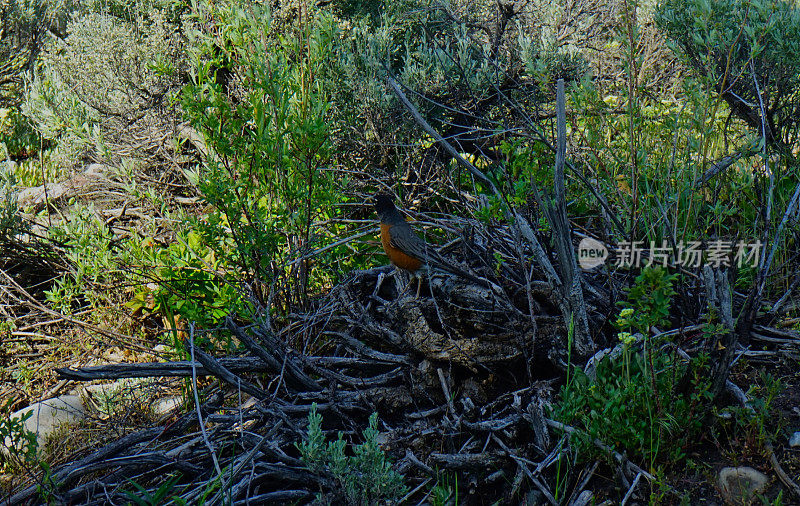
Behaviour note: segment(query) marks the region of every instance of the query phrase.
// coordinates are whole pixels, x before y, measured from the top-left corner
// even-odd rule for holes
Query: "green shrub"
[[[217,254],[242,270],[242,278],[254,278],[257,285],[281,280],[288,287],[275,302],[278,307],[305,295],[309,285],[325,275],[304,262],[287,268],[287,259],[309,251],[314,238],[312,223],[329,212],[329,206],[338,199],[332,174],[324,168],[332,156],[329,136],[327,91],[317,77],[328,60],[335,28],[330,19],[321,13],[307,22],[298,38],[274,36],[271,30],[271,12],[262,6],[208,6],[193,13],[200,29],[192,34],[192,84],[185,88],[181,101],[186,115],[203,135],[210,150],[198,175],[198,186],[204,197],[214,208],[205,220],[196,220],[193,225]]]
[[[48,31],[59,33],[71,3],[59,0],[42,1],[36,0],[14,0],[0,2],[0,17],[3,21],[3,28],[0,33],[0,108],[14,108],[19,105],[24,77],[34,68],[39,54],[48,38]]]
[[[431,489],[429,493],[430,503],[433,506],[443,506],[451,504],[459,504],[458,495],[458,474],[454,473],[452,475],[443,472],[438,474],[436,483]]]
[[[632,459],[647,462],[652,469],[657,464],[677,464],[684,458],[686,449],[692,442],[692,437],[702,426],[700,407],[711,398],[705,394],[703,379],[704,361],[698,360],[688,366],[672,356],[657,352],[645,353],[629,352],[627,357],[603,358],[597,366],[593,380],[580,370],[576,370],[570,384],[562,387],[560,397],[553,412],[554,418],[579,429],[571,440],[578,450],[581,460],[590,460],[597,456],[610,457],[594,445],[594,440],[598,439]],[[683,394],[675,390],[684,374],[691,374],[693,389],[691,394]]]
[[[795,190],[800,164],[796,147],[800,132],[800,121],[796,112],[800,106],[800,10],[797,3],[778,0],[662,0],[656,17],[657,23],[670,39],[675,50],[689,68],[697,89],[707,97],[706,102],[710,117],[725,116],[729,118],[721,129],[728,136],[733,129],[736,151],[744,153],[743,162],[727,170],[720,184],[710,185],[714,197],[707,196],[697,210],[702,212],[697,223],[713,223],[710,232],[720,235],[737,236],[752,243],[765,236],[775,236],[780,247],[773,263],[774,270],[791,264],[791,241],[773,232],[784,214]],[[702,136],[697,151],[701,164],[696,166],[698,171],[709,170],[713,158],[710,137]],[[730,149],[726,140],[720,144],[728,156]],[[786,270],[779,275],[791,275]]]
[[[678,274],[669,274],[667,270],[662,267],[647,267],[635,278],[635,282],[628,293],[628,302],[618,302],[618,305],[625,306],[616,325],[623,330],[638,332],[648,335],[652,326],[661,326],[669,323],[669,313],[672,297],[677,293],[673,287],[674,282],[678,280]]]
[[[73,269],[56,280],[51,288],[45,291],[46,298],[54,309],[68,314],[85,305],[94,308],[113,306],[120,301],[120,293],[108,289],[117,283],[122,275],[117,257],[123,250],[116,250],[113,246],[114,237],[109,229],[96,213],[94,205],[90,204],[77,210],[70,221],[51,227],[48,231],[51,239],[65,245],[66,257]]]
[[[65,39],[51,40],[42,56],[34,78],[27,87],[22,111],[35,126],[42,138],[52,144],[51,162],[64,171],[88,159],[103,159],[118,163],[125,159],[148,159],[154,150],[171,147],[160,144],[173,130],[178,118],[169,102],[185,71],[181,64],[185,61],[184,44],[175,27],[157,7],[146,10],[142,6],[121,17],[105,12],[75,12],[67,26]]]
[[[159,245],[152,238],[135,235],[125,238],[116,238],[96,213],[93,204],[73,211],[71,220],[49,229],[50,237],[64,246],[66,259],[73,268],[61,275],[45,293],[48,302],[53,309],[66,313],[88,308],[100,311],[93,316],[101,321],[122,316],[123,312],[145,318],[152,316],[159,318],[167,328],[173,330],[170,345],[179,350],[183,349],[182,338],[174,331],[183,330],[190,322],[203,329],[219,327],[229,313],[250,314],[251,305],[241,291],[225,278],[232,269],[223,259],[219,259],[197,232],[176,231],[176,241],[166,246]],[[207,339],[197,339],[205,343]]]
[[[11,163],[0,161],[0,240],[6,241],[14,238],[19,234],[24,231],[26,227],[18,214],[18,208],[15,190],[15,185],[16,181]]]
[[[314,403],[308,417],[308,439],[296,445],[300,452],[302,459],[312,471],[330,473],[341,486],[341,493],[350,505],[371,505],[386,501],[393,502],[403,497],[407,489],[403,482],[403,476],[391,469],[391,464],[377,442],[377,413],[373,413],[369,419],[369,425],[363,432],[364,443],[352,446],[353,456],[346,455],[346,444],[340,432],[337,440],[326,443],[321,427],[323,417],[317,413]]]
[[[162,317],[171,329],[181,329],[189,322],[195,323],[198,328],[205,329],[221,326],[226,316],[232,312],[242,315],[252,314],[252,307],[239,289],[225,278],[233,278],[227,272],[231,268],[217,257],[209,246],[203,243],[200,235],[194,232],[178,233],[178,241],[164,248],[156,246],[150,238],[141,240],[139,258],[144,268],[136,268],[136,276],[145,281],[134,291],[133,296],[124,306],[145,316],[152,314]],[[178,339],[171,344],[178,349],[183,349],[182,340]]]
[[[777,144],[782,155],[790,156],[790,148],[797,138],[800,121],[794,112],[800,104],[800,96],[797,92],[800,85],[800,10],[795,3],[778,0],[664,0],[660,5],[656,19],[659,26],[673,42],[675,47],[705,86],[727,102],[732,113],[740,118],[755,132],[761,135],[761,100],[766,113],[767,142]]]

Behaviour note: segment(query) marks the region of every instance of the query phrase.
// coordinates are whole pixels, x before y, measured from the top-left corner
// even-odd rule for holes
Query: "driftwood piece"
[[[435,453],[431,453],[429,457],[429,462],[434,465],[455,470],[465,470],[484,469],[494,467],[502,463],[503,457],[500,453],[494,452],[487,452],[478,454],[468,453],[449,454]]]
[[[215,374],[198,361],[194,364],[190,361],[174,361],[172,362],[137,363],[108,364],[75,369],[69,368],[56,368],[55,371],[60,378],[77,381],[110,380],[129,378],[170,377],[191,377],[193,364],[198,375],[206,376]],[[264,364],[259,358],[251,357],[223,357],[216,360],[218,364],[233,373],[238,374],[249,372],[269,372],[273,369]]]
[[[233,387],[260,399],[266,398],[269,394],[247,381],[242,379],[224,366],[210,355],[201,350],[196,344],[188,340],[184,339],[184,343],[187,349],[190,349],[199,362],[212,374],[226,382]]]
[[[332,325],[342,325],[342,330],[326,332],[354,352],[374,360],[392,361],[399,364],[411,364],[410,355],[433,361],[459,364],[472,370],[491,370],[499,364],[505,364],[533,356],[545,357],[547,349],[562,345],[566,336],[566,330],[558,316],[551,314],[536,315],[532,318],[515,307],[513,302],[501,293],[463,280],[453,275],[436,273],[424,280],[420,296],[409,293],[396,283],[383,283],[368,308],[358,302],[370,298],[384,270],[359,271],[358,279],[334,289],[330,297],[336,299],[347,314],[332,320]],[[556,307],[557,292],[542,289],[537,283],[536,304],[546,307]],[[374,342],[385,348],[388,343],[407,354],[379,352],[371,347]],[[542,339],[534,344],[534,322]]]

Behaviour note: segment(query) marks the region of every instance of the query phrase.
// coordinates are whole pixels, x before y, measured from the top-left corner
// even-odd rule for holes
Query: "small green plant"
[[[195,323],[200,328],[216,328],[229,313],[248,314],[249,305],[235,285],[224,276],[234,269],[205,242],[200,234],[192,231],[176,231],[177,241],[165,247],[159,246],[149,237],[134,236],[120,239],[114,236],[102,220],[98,218],[91,204],[75,212],[71,220],[49,230],[51,238],[66,245],[66,258],[74,268],[57,279],[45,293],[48,302],[53,309],[68,314],[88,306],[103,313],[119,311],[120,305],[136,315],[147,317],[152,315],[164,318],[166,326],[174,330],[179,326],[178,321]],[[182,338],[171,343],[176,349],[182,349]]]
[[[592,458],[600,453],[593,443],[597,438],[617,451],[647,461],[652,472],[662,463],[681,461],[694,433],[701,427],[702,405],[709,399],[708,384],[704,374],[707,358],[702,355],[687,364],[674,355],[657,349],[649,336],[651,328],[668,320],[671,297],[675,294],[672,285],[677,276],[667,274],[664,269],[647,269],[638,277],[616,322],[621,331],[618,335],[622,350],[618,357],[605,357],[596,367],[593,379],[577,368],[561,390],[561,399],[552,410],[555,418],[580,429],[570,440],[582,458]],[[687,392],[679,391],[678,386],[686,377],[691,387]],[[634,331],[642,337],[643,348],[636,347],[637,340]]]
[[[132,311],[162,316],[172,330],[180,327],[179,321],[195,322],[199,328],[217,327],[229,313],[234,312],[241,315],[249,315],[250,307],[236,286],[225,277],[225,273],[233,270],[202,239],[200,234],[192,231],[178,236],[178,241],[164,248],[152,247],[147,240],[143,241],[142,252],[143,265],[141,278],[151,282],[139,286],[125,305]],[[182,340],[176,339],[171,344],[178,349],[183,349]]]
[[[127,481],[136,489],[138,493],[128,491],[124,491],[125,496],[136,506],[157,506],[168,502],[172,504],[181,505],[186,505],[185,501],[179,497],[172,494],[181,476],[173,476],[160,485],[155,491],[151,493],[145,488],[132,480]]]
[[[28,120],[21,114],[18,107],[6,108],[0,107],[0,159],[8,158],[18,160],[23,160],[27,159],[40,149],[39,139]],[[22,184],[32,186],[38,183],[39,176],[35,175],[33,180],[23,180]]]
[[[746,452],[765,453],[766,446],[774,441],[781,429],[780,419],[776,422],[772,409],[775,399],[784,387],[781,381],[770,374],[765,372],[761,372],[759,386],[753,385],[748,391],[747,395],[750,400],[747,406],[731,408],[733,415],[733,426],[730,436],[744,447]]]
[[[39,465],[43,472],[43,474],[40,482],[37,486],[37,492],[40,498],[43,502],[43,504],[52,504],[56,502],[54,492],[58,487],[52,477],[52,470],[46,462],[40,462]]]
[[[114,237],[109,229],[96,213],[94,206],[90,204],[76,212],[69,221],[49,229],[50,238],[69,246],[65,249],[67,258],[74,270],[66,273],[54,282],[51,289],[45,291],[46,298],[53,308],[68,314],[86,304],[95,308],[109,306],[116,302],[113,297],[113,291],[108,289],[119,274],[120,269],[116,262],[116,252],[113,247]]]
[[[33,415],[32,410],[21,417],[11,417],[6,414],[0,418],[0,444],[2,444],[8,457],[7,462],[5,467],[9,465],[13,467],[29,466],[36,463],[38,443],[36,434],[30,431],[25,428],[25,421]],[[10,405],[11,401],[9,400],[3,410],[4,414],[10,412]]]
[[[776,397],[785,387],[779,379],[762,370],[760,374],[761,383],[763,384],[762,395],[754,397],[751,403],[754,410],[754,416],[751,421],[751,425],[756,431],[759,443],[771,443],[776,437],[780,427],[778,426],[771,432],[769,423],[773,418],[771,411]]]
[[[326,443],[322,428],[322,417],[318,412],[314,403],[308,417],[309,426],[307,440],[296,444],[302,459],[312,471],[329,473],[335,477],[342,489],[342,493],[349,505],[376,504],[382,501],[395,502],[406,493],[403,477],[391,468],[391,464],[377,442],[378,432],[377,428],[378,418],[376,412],[369,417],[369,426],[363,431],[364,443],[352,446],[353,456],[346,455],[346,444],[340,431],[337,440]]]
[[[448,504],[459,504],[458,497],[458,475],[453,473],[452,478],[447,474],[442,474],[438,476],[436,484],[431,489],[429,493],[430,503],[433,506],[444,506]]]
[[[669,312],[672,297],[676,294],[673,285],[678,278],[678,274],[669,274],[662,266],[652,268],[646,268],[636,277],[635,282],[628,294],[628,301],[617,303],[624,307],[616,323],[621,330],[631,332],[639,332],[647,336],[653,326],[660,326],[668,322]]]
[[[770,499],[763,495],[759,495],[757,496],[761,502],[762,505],[767,506],[784,506],[783,497],[783,489],[777,495],[774,500],[770,500]]]
[[[567,364],[568,364],[565,389],[569,390],[573,385],[574,377],[571,377],[570,372],[572,367],[571,356],[572,347],[574,340],[574,317],[571,316],[568,329],[567,342],[567,351],[568,355]],[[558,500],[562,494],[566,481],[568,473],[568,467],[562,474],[562,460],[564,459],[559,458],[557,464],[556,477],[555,498]],[[559,443],[559,447],[563,447],[564,441],[563,438]]]
[[[9,168],[10,163],[0,161],[0,238],[5,239],[12,238],[24,231],[24,225],[18,214],[18,206],[15,191],[16,179],[13,173]]]

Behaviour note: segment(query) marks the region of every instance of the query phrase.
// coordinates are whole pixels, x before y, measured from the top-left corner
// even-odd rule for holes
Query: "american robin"
[[[484,286],[489,286],[487,281],[480,279],[449,263],[424,240],[416,234],[394,205],[393,200],[389,195],[380,192],[375,198],[375,208],[380,218],[380,232],[381,242],[386,253],[392,263],[398,267],[414,274],[425,264],[457,275]]]

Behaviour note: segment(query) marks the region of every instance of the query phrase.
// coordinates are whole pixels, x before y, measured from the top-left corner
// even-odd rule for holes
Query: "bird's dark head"
[[[384,193],[379,193],[373,198],[375,210],[381,218],[382,218],[396,210],[395,206],[393,202],[393,198],[389,195]]]

